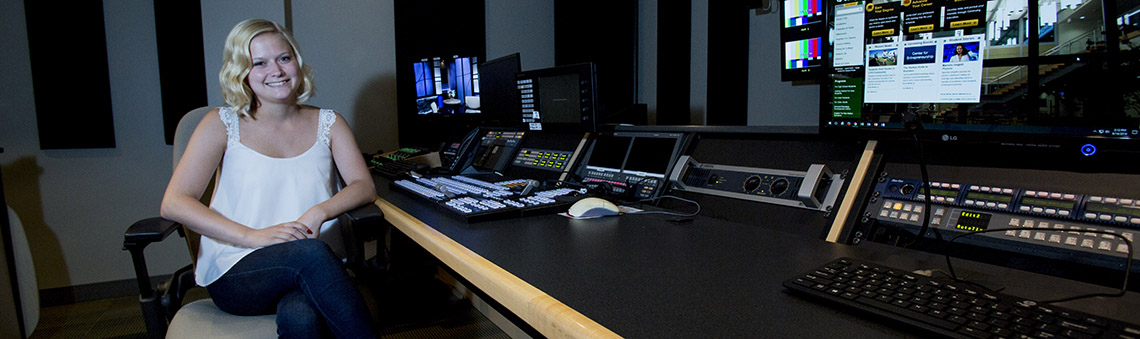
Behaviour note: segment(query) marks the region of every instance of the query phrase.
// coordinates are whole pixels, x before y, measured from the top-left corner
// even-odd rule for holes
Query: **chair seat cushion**
[[[166,334],[166,338],[277,338],[276,315],[248,316],[239,316],[227,313],[221,310],[209,299],[201,299],[185,305],[179,309],[171,323]]]

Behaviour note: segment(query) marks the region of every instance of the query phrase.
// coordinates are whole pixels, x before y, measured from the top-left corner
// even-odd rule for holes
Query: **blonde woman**
[[[333,335],[342,338],[374,337],[366,305],[329,246],[315,237],[341,213],[374,200],[375,188],[348,125],[337,112],[302,104],[313,94],[313,80],[291,34],[274,22],[254,18],[235,25],[226,40],[223,68],[219,75],[225,100],[230,106],[212,110],[197,126],[165,192],[160,215],[181,223],[203,235],[196,267],[196,282],[206,288],[220,310],[239,315],[277,314],[278,333],[282,337],[312,338]],[[198,201],[216,169],[219,174],[210,207]]]

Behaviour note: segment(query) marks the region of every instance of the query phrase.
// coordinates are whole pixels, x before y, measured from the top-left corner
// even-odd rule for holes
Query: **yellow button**
[[[895,30],[894,28],[890,28],[888,29],[884,29],[872,31],[872,37],[887,36],[893,35],[895,34]]]
[[[934,26],[933,24],[929,24],[925,25],[912,26],[909,28],[909,32],[912,33],[924,32],[933,30]]]
[[[956,21],[950,23],[950,28],[957,28],[977,26],[979,21],[978,19],[972,19],[968,20]]]

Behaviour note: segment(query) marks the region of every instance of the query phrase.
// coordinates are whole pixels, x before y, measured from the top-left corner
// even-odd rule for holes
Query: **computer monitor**
[[[827,26],[833,31],[827,47],[826,76],[821,83],[820,127],[823,132],[873,139],[912,139],[907,122],[921,121],[920,139],[947,144],[993,144],[1053,149],[1082,157],[1135,148],[1140,144],[1140,52],[1134,47],[1138,41],[1128,14],[1137,12],[1135,2],[1123,8],[1102,8],[1101,2],[1051,2],[1032,0],[1025,3],[960,0],[947,1],[913,0],[880,2],[828,0]],[[1026,9],[1039,6],[1040,14],[1033,18]]]
[[[822,75],[825,58],[825,43],[827,39],[825,0],[784,0],[781,9],[782,17],[780,30],[782,58],[781,81],[795,81],[816,79]]]
[[[437,56],[420,58],[410,66],[414,69],[413,74],[417,115],[452,115],[475,114],[481,113],[479,102],[480,91],[480,75],[478,65],[478,57],[453,55],[446,57]]]
[[[521,69],[521,58],[520,53],[514,53],[484,62],[478,65],[480,80],[480,104],[478,109],[486,116],[485,123],[491,125],[503,126],[520,124],[517,118],[518,107],[519,103],[515,76]]]
[[[557,67],[519,72],[516,76],[521,121],[531,130],[549,130],[587,132],[593,132],[596,128],[596,100],[595,67],[591,62]]]
[[[602,132],[597,135],[586,154],[585,166],[581,166],[578,175],[587,186],[602,187],[608,194],[635,199],[644,199],[656,196],[666,182],[674,164],[681,153],[686,139],[686,134],[673,132],[634,132],[617,131],[613,132]]]

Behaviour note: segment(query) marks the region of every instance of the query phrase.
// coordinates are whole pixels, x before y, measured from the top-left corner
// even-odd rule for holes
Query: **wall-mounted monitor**
[[[826,51],[824,47],[828,37],[825,22],[826,17],[825,0],[783,0],[781,8],[782,17],[780,30],[782,59],[781,68],[781,80],[786,81],[813,80],[822,75]]]
[[[593,132],[596,128],[596,99],[595,69],[592,63],[577,64],[537,70],[524,71],[517,74],[516,79],[518,93],[520,120],[531,130],[543,130]]]

